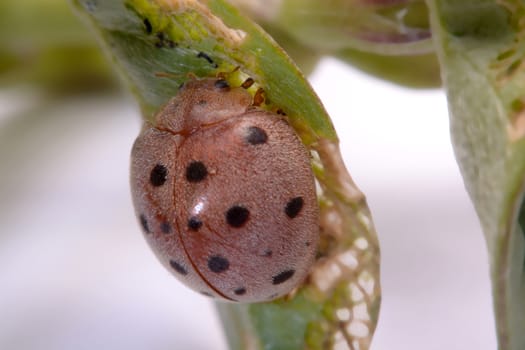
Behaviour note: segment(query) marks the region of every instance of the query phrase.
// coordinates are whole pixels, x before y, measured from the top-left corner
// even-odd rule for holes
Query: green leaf
[[[523,205],[525,186],[525,79],[524,63],[525,45],[524,2],[515,0],[434,0],[428,2],[432,15],[432,28],[446,86],[450,108],[452,137],[456,155],[467,188],[480,219],[489,251],[497,332],[500,350],[525,350],[525,268],[524,213]]]
[[[231,0],[236,4],[248,15],[267,30],[304,71],[310,71],[321,55],[335,56],[368,73],[397,84],[415,88],[429,88],[441,86],[439,65],[433,49],[428,19],[428,10],[424,0],[375,0],[369,1],[327,0],[295,0],[261,1]]]
[[[427,7],[424,0],[362,0],[358,1],[340,0],[299,0],[257,1],[231,0],[237,4],[256,21],[263,24],[267,28],[276,28],[282,30],[300,43],[317,51],[324,52],[331,52],[350,49],[383,55],[405,55],[429,53],[432,49],[428,19]]]
[[[285,298],[271,303],[249,304],[218,304],[232,349],[326,349],[344,345],[350,349],[368,349],[376,325],[380,300],[378,243],[365,199],[346,171],[339,152],[337,137],[327,113],[303,75],[279,46],[256,25],[223,0],[198,1],[194,0],[72,0],[77,8],[90,21],[139,102],[145,120],[151,120],[160,107],[177,93],[180,85],[191,74],[197,77],[208,77],[223,74],[232,86],[239,85],[249,76],[256,82],[248,91],[254,95],[259,88],[264,89],[265,101],[261,108],[284,111],[306,146],[310,148],[313,157],[312,164],[319,185],[320,225],[321,243],[317,260],[306,283]]]
[[[1,0],[0,5],[0,86],[7,86],[27,84],[35,85],[48,93],[60,94],[61,96],[79,93],[107,91],[111,88],[115,88],[116,84],[95,42],[89,32],[72,13],[70,6],[62,0],[47,0],[43,2],[39,0]]]

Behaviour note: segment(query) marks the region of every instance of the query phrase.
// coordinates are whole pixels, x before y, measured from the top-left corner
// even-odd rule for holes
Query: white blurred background
[[[30,91],[0,90],[0,350],[66,349],[124,349],[128,350],[227,349],[220,324],[210,301],[184,287],[159,265],[144,241],[133,214],[128,185],[129,152],[141,124],[138,109],[131,99],[106,97],[72,100],[35,109],[34,99],[39,99]],[[401,88],[364,75],[332,59],[324,59],[311,76],[311,81],[330,114],[341,139],[342,152],[351,175],[367,196],[379,235],[382,252],[382,273],[383,299],[379,323],[372,350],[450,350],[461,349],[496,350],[485,244],[475,214],[464,189],[450,145],[445,94],[438,90],[417,91]]]

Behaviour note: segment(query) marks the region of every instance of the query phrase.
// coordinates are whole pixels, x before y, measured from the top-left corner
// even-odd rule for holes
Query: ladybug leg
[[[247,89],[251,87],[254,83],[255,82],[253,78],[249,77],[241,84],[241,86],[242,88]]]
[[[216,78],[224,80],[226,80],[228,76],[240,70],[240,66],[236,66],[234,69],[228,72],[221,71],[216,74]]]
[[[160,78],[166,78],[173,79],[177,80],[184,77],[182,74],[178,74],[167,72],[156,72],[155,71],[154,76]],[[192,72],[188,72],[186,75],[187,79],[192,80],[196,80],[198,79],[196,75]],[[184,86],[185,82],[185,80],[183,80],[179,86],[179,90]]]
[[[264,90],[263,88],[259,88],[256,92],[254,96],[252,105],[257,107],[263,105],[261,104],[265,102],[264,92]]]

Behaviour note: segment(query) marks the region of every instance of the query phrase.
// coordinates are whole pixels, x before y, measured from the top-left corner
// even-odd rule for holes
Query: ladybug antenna
[[[198,77],[192,72],[188,72],[186,75],[186,77],[190,80],[198,80]]]
[[[227,80],[228,76],[231,75],[236,72],[241,68],[240,66],[236,66],[235,68],[230,71],[224,72],[225,71],[221,71],[216,74],[216,78],[224,80]]]
[[[177,74],[168,72],[156,72],[154,73],[155,77],[164,78],[168,78],[177,79],[182,77],[182,75],[181,74]]]

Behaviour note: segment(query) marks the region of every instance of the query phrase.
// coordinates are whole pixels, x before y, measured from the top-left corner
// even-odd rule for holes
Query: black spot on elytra
[[[150,233],[150,231],[149,227],[148,222],[144,214],[141,214],[139,218],[140,219],[140,223],[145,233]]]
[[[194,231],[195,231],[199,230],[203,223],[202,222],[198,217],[192,216],[188,221],[188,228],[189,228]]]
[[[250,214],[249,210],[242,206],[235,205],[235,206],[230,207],[226,213],[226,220],[229,225],[237,228],[242,226],[246,223],[249,218]]]
[[[208,259],[208,267],[212,272],[219,273],[226,271],[229,267],[230,265],[229,261],[225,258],[221,256],[217,255],[213,256]]]
[[[185,267],[180,264],[177,262],[173,260],[170,260],[170,266],[177,272],[183,275],[187,275],[188,273],[188,272]]]
[[[270,249],[266,249],[264,252],[264,256],[267,257],[271,257],[273,255],[273,251]]]
[[[242,287],[235,289],[234,292],[236,295],[244,295],[246,292],[246,288]]]
[[[209,63],[215,68],[218,68],[218,64],[214,62],[212,58],[205,53],[203,52],[199,52],[197,55],[198,58],[202,58],[206,60]]]
[[[168,234],[172,232],[172,230],[171,225],[167,222],[166,221],[161,223],[160,228],[163,233]]]
[[[152,26],[150,22],[146,17],[143,21],[145,28],[147,34],[151,34],[152,32]]]
[[[159,164],[157,164],[152,170],[150,174],[150,182],[152,186],[157,187],[161,186],[166,182],[168,173],[168,169],[163,165]]]
[[[295,271],[296,270],[291,269],[289,270],[287,270],[283,271],[276,275],[272,277],[272,284],[276,285],[284,282],[291,278],[294,275]]]
[[[247,128],[247,133],[245,139],[247,142],[253,145],[263,144],[267,142],[268,138],[266,132],[262,129],[256,126],[251,126]]]
[[[312,242],[308,241],[306,242],[305,243],[306,247],[308,247],[312,244],[310,243]]]
[[[223,79],[219,79],[215,81],[214,86],[219,89],[226,89],[230,87],[227,81]]]
[[[206,177],[208,173],[206,166],[201,162],[199,161],[193,161],[187,166],[186,171],[186,179],[190,182],[198,182],[203,181]]]
[[[304,202],[302,197],[295,197],[290,200],[286,205],[285,210],[286,215],[290,218],[294,218],[298,215],[301,210],[303,206]]]

